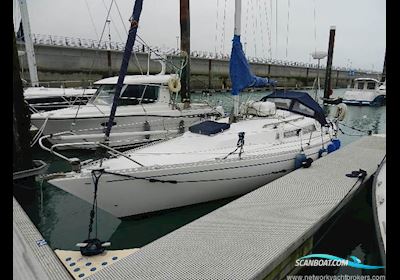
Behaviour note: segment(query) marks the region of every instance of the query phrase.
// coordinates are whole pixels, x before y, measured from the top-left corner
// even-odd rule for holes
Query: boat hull
[[[372,206],[376,231],[377,239],[381,257],[383,263],[386,267],[386,160],[381,163],[376,172],[374,178],[372,190],[372,200],[373,204]]]
[[[189,126],[206,118],[218,114],[211,109],[200,108],[183,111],[172,110],[149,114],[144,114],[118,115],[114,118],[114,123],[110,140],[109,146],[116,147],[129,146],[165,138],[165,133],[150,135],[127,136],[122,134],[119,137],[118,133],[124,133],[150,131],[157,131],[176,130],[180,133],[186,132]],[[36,128],[40,128],[44,125],[43,135],[51,135],[47,140],[52,144],[70,144],[61,147],[58,149],[91,149],[96,147],[96,145],[80,145],[75,143],[84,142],[97,142],[92,139],[70,140],[66,137],[58,137],[65,135],[97,135],[100,137],[98,141],[103,141],[106,125],[108,121],[108,117],[103,116],[93,117],[59,118],[51,116],[49,117],[45,116],[32,118],[31,122]],[[168,136],[174,136],[178,133],[168,133]]]
[[[244,194],[268,183],[286,174],[295,168],[295,157],[299,152],[298,148],[280,155],[268,154],[240,159],[219,160],[158,167],[142,168],[122,172],[126,175],[142,178],[153,178],[166,181],[171,180],[177,181],[177,183],[165,182],[152,182],[148,180],[127,178],[123,176],[107,174],[103,174],[100,180],[97,199],[99,207],[117,217],[124,217],[159,211],[188,205],[210,201]],[[74,195],[92,203],[94,187],[91,176],[85,175],[79,177],[64,178],[51,180],[50,183]],[[318,152],[321,147],[320,142],[318,145],[310,146],[305,150],[305,154],[315,160],[318,156]]]
[[[116,117],[115,121],[118,125],[113,127],[112,133],[110,136],[110,142],[109,146],[114,147],[128,146],[132,145],[166,138],[165,134],[129,136],[119,136],[118,133],[151,131],[176,130],[180,133],[187,131],[188,127],[195,123],[204,119],[205,118],[199,116],[175,117],[155,116],[138,116]],[[98,140],[91,138],[91,139],[76,141],[60,138],[56,133],[46,139],[52,144],[68,144],[82,142],[91,142],[102,141],[104,138],[105,124],[108,120],[100,119],[88,119],[84,120],[77,120],[76,123],[79,124],[80,130],[74,130],[67,134],[74,135],[86,134],[95,135],[100,135]],[[61,128],[65,131],[69,131],[71,126],[71,120],[53,120],[47,124],[45,130],[51,131]],[[59,149],[89,149],[97,147],[96,145],[84,145],[74,144],[61,147]],[[174,136],[178,133],[168,133],[168,136]],[[47,132],[45,131],[44,134],[53,134]]]
[[[364,106],[381,106],[386,104],[386,94],[380,91],[356,91],[352,90],[354,91],[349,91],[345,92],[342,102],[349,105]]]

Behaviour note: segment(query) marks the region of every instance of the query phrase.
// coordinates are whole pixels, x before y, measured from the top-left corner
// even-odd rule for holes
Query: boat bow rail
[[[47,135],[39,138],[39,144],[41,148],[62,159],[65,160],[71,164],[72,170],[76,172],[80,172],[82,164],[86,164],[87,162],[93,160],[88,160],[82,163],[81,160],[75,157],[69,158],[65,156],[60,153],[55,151],[58,148],[66,146],[85,146],[85,145],[93,147],[94,146],[101,148],[108,151],[112,156],[118,155],[126,158],[138,165],[143,166],[142,164],[136,161],[130,157],[119,151],[105,144],[104,139],[101,143],[100,141],[94,142],[87,141],[85,142],[80,142],[57,144],[53,144],[50,148],[46,147],[43,143],[44,140],[53,136],[51,135]],[[73,134],[70,132],[58,133],[57,137],[67,137],[67,133],[68,135],[73,137],[78,136]],[[133,132],[129,133],[124,133],[128,136],[131,135],[135,135],[139,133],[150,133],[148,132]],[[159,133],[161,132],[156,132]]]

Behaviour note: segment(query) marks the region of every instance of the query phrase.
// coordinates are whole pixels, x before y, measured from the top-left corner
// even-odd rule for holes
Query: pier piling
[[[334,45],[336,27],[335,26],[331,26],[330,31],[329,41],[327,62],[325,79],[324,92],[324,98],[329,98],[332,92],[331,87],[331,76],[332,64]]]
[[[182,73],[181,82],[181,99],[185,106],[188,106],[190,99],[190,19],[189,0],[180,0],[180,12],[181,44],[181,50],[187,53],[187,62],[183,69]]]

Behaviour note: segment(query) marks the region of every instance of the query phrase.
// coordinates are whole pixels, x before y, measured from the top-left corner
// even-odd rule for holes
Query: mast
[[[241,0],[235,0],[235,5],[234,24],[234,35],[240,36],[241,34]],[[235,119],[239,114],[239,94],[235,94],[234,96],[233,94],[234,112],[233,111]]]
[[[130,58],[135,41],[141,12],[142,8],[143,0],[136,0],[135,3],[132,15],[130,19],[131,25],[129,31],[128,37],[126,43],[122,61],[120,69],[116,88],[113,100],[113,102],[105,134],[105,140],[107,141],[109,138],[117,107],[117,105],[123,84],[127,71],[128,66]]]
[[[181,100],[185,105],[185,107],[188,107],[190,103],[190,17],[189,0],[180,0],[180,19],[181,51],[187,52],[187,62],[182,72],[181,83],[182,87],[181,88]]]
[[[30,78],[32,86],[36,87],[39,86],[39,83],[37,71],[37,66],[35,57],[34,48],[31,36],[31,32],[29,20],[29,16],[27,7],[26,0],[19,0],[20,9],[21,13],[22,24],[24,32],[24,36],[25,46],[27,56]]]

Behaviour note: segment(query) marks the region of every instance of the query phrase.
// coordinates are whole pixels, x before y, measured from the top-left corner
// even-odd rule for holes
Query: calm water
[[[90,204],[46,183],[37,182],[37,195],[32,201],[19,201],[39,230],[52,248],[76,250],[75,244],[87,238],[89,221]],[[98,211],[98,239],[111,241],[112,245],[111,249],[141,247],[178,228],[220,207],[233,200],[232,198],[223,200],[191,206],[164,212],[160,214],[138,219],[118,219],[100,209]],[[369,264],[380,265],[378,249],[376,244],[374,224],[372,214],[370,193],[366,190],[360,193],[350,204],[338,221],[321,242],[317,248],[318,252],[340,256],[346,258],[352,255]],[[371,130],[375,133],[386,133],[386,107],[365,107],[349,106],[344,123],[362,130]],[[34,153],[34,159],[42,159],[50,163],[48,173],[69,170],[69,165],[35,146]],[[209,101],[222,104],[226,112],[230,112],[232,107],[232,100],[229,94],[216,94],[208,97]],[[363,133],[343,127],[344,132],[353,136],[339,134],[343,146],[359,138]],[[349,268],[341,268],[334,270],[322,272],[326,274],[357,274],[368,273],[359,269]],[[257,100],[266,95],[266,92],[255,92],[242,95],[242,100],[252,99]],[[80,158],[90,158],[95,156],[94,152],[79,152]],[[334,96],[342,96],[345,90],[339,89],[334,91]],[[206,97],[198,94],[191,96],[193,100]],[[316,272],[304,271],[300,273],[318,273]],[[329,114],[333,113],[328,106],[327,110]],[[71,156],[77,152],[70,152]]]

